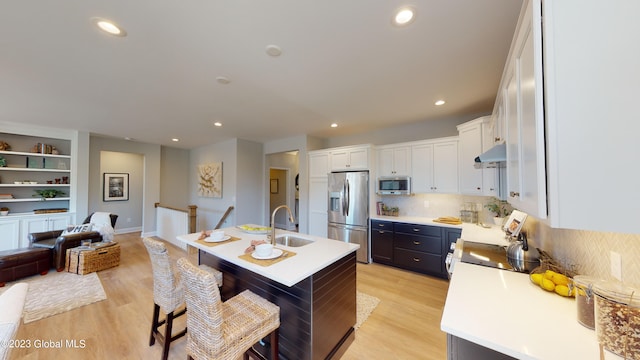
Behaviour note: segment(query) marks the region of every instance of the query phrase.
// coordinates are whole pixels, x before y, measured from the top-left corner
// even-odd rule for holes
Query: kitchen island
[[[227,299],[247,289],[278,305],[280,309],[279,351],[281,359],[314,359],[339,358],[353,340],[355,336],[353,327],[356,321],[356,255],[357,245],[309,235],[278,231],[277,237],[286,233],[314,241],[301,247],[275,246],[294,253],[279,261],[266,267],[240,258],[252,240],[266,240],[266,235],[246,233],[236,228],[224,228],[225,234],[241,239],[236,241],[229,241],[211,246],[196,241],[201,234],[197,233],[178,236],[178,240],[198,249],[198,263],[209,265],[223,272],[222,298]],[[267,356],[270,345],[266,342],[253,348]]]

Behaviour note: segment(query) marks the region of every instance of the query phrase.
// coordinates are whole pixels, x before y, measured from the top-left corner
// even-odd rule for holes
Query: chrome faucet
[[[288,212],[290,222],[294,223],[295,221],[294,217],[290,208],[286,205],[281,205],[277,207],[276,207],[273,212],[271,218],[271,244],[275,246],[276,244],[275,220],[275,216],[279,209],[284,208],[286,208]]]

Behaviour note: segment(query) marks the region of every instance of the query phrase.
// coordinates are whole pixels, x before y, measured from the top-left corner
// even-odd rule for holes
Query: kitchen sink
[[[293,235],[282,235],[276,237],[276,243],[282,245],[292,247],[299,247],[307,245],[314,242],[313,240],[308,239],[300,237]]]

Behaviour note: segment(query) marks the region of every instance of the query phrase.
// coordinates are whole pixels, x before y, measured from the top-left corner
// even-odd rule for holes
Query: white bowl
[[[217,230],[211,232],[210,237],[213,240],[220,240],[224,238],[225,234],[223,230]]]
[[[271,255],[273,251],[273,245],[271,244],[260,244],[255,247],[255,254],[260,257],[267,257]]]
[[[21,181],[14,181],[14,184],[23,184],[23,182]]]
[[[0,211],[0,216],[4,216],[8,215],[9,211]]]

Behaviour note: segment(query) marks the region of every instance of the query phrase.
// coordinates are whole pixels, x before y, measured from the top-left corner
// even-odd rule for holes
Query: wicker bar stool
[[[171,265],[170,258],[165,244],[161,241],[149,238],[143,238],[143,242],[150,256],[153,274],[154,284],[154,307],[149,346],[155,345],[156,340],[163,345],[163,360],[167,359],[171,342],[185,335],[187,331],[187,328],[172,336],[173,319],[185,314],[187,310],[186,306],[176,313],[176,309],[185,303],[184,290],[182,283],[179,280],[174,269]],[[222,284],[222,273],[207,266],[201,265],[202,270],[211,274],[216,280],[216,284]],[[160,320],[160,308],[166,315],[165,319]],[[159,328],[165,324],[165,329],[164,334],[159,331]]]
[[[248,290],[236,295],[225,302],[221,301],[220,292],[211,274],[196,267],[185,258],[181,258],[177,262],[185,287],[185,300],[190,310],[187,316],[187,326],[189,330],[187,337],[187,351],[188,359],[237,359],[240,355],[244,355],[244,360],[249,359],[249,352],[258,357],[264,358],[251,347],[263,338],[269,336],[270,340],[270,359],[278,359],[278,331],[280,324],[280,308],[276,305]]]

